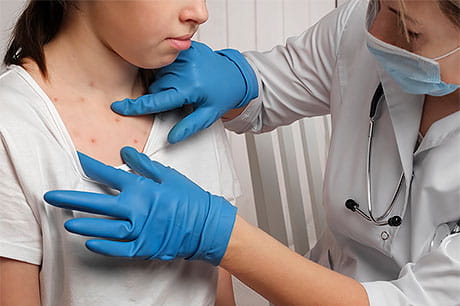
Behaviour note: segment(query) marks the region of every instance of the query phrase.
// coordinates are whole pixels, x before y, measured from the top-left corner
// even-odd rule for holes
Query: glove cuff
[[[223,198],[209,194],[209,211],[205,222],[200,240],[199,246],[195,254],[186,259],[189,260],[202,260],[210,263],[215,266],[219,265],[227,249],[228,245],[233,229],[238,209]]]
[[[245,58],[239,51],[232,49],[226,49],[222,50],[216,51],[216,53],[225,57],[235,64],[241,73],[246,85],[246,90],[245,94],[243,98],[239,104],[234,107],[239,108],[246,106],[249,102],[258,97],[259,93],[257,76],[252,68],[248,62]]]

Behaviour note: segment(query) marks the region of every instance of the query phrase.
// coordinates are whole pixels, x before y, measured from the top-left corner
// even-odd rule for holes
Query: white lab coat
[[[249,52],[244,54],[258,75],[260,95],[238,118],[226,123],[226,127],[239,133],[250,131],[257,133],[266,132],[304,117],[331,114],[333,128],[324,186],[324,204],[329,228],[309,255],[313,260],[360,281],[367,291],[371,305],[387,306],[404,305],[460,305],[460,234],[445,237],[441,246],[430,251],[430,243],[439,225],[460,220],[460,111],[433,124],[414,154],[425,96],[406,95],[398,86],[378,65],[366,47],[366,18],[369,0],[353,0],[334,11],[302,35],[288,40],[287,45],[265,53]],[[375,226],[344,207],[346,199],[353,198],[367,212],[366,179],[366,156],[370,102],[380,81],[383,85],[385,94],[373,141],[372,168],[372,192],[374,216],[380,216],[388,206],[402,170],[405,178],[391,215],[403,216],[401,227]]]

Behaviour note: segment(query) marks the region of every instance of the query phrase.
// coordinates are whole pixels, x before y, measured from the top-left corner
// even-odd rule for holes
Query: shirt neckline
[[[11,65],[6,69],[15,71],[27,82],[42,100],[49,113],[49,114],[55,125],[57,131],[60,135],[61,139],[64,143],[64,148],[71,157],[75,169],[81,178],[88,181],[95,182],[91,178],[86,175],[79,159],[75,145],[59,113],[49,97],[31,75],[22,67],[18,65]],[[143,153],[148,155],[152,148],[159,142],[161,130],[161,125],[157,123],[162,122],[158,113],[157,114],[142,152]],[[125,163],[114,167],[118,169],[129,170],[129,168]]]

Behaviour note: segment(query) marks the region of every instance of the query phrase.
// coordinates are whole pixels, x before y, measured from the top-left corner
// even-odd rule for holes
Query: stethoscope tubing
[[[345,204],[346,207],[354,212],[356,212],[364,218],[375,225],[380,226],[390,225],[391,226],[399,226],[403,220],[398,216],[394,216],[384,221],[390,214],[394,207],[396,198],[400,191],[404,176],[404,172],[402,172],[397,185],[390,201],[390,204],[383,214],[376,218],[373,214],[372,200],[371,191],[372,187],[371,178],[371,167],[372,145],[376,116],[380,100],[384,97],[383,85],[380,83],[376,90],[372,99],[369,118],[369,122],[368,137],[366,159],[367,159],[366,166],[366,178],[368,214],[361,210],[358,203],[351,199],[347,200]]]

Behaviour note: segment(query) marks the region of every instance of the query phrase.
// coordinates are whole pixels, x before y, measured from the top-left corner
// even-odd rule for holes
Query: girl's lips
[[[190,48],[192,43],[190,38],[186,39],[171,38],[169,39],[168,39],[172,47],[180,51],[186,50]]]

